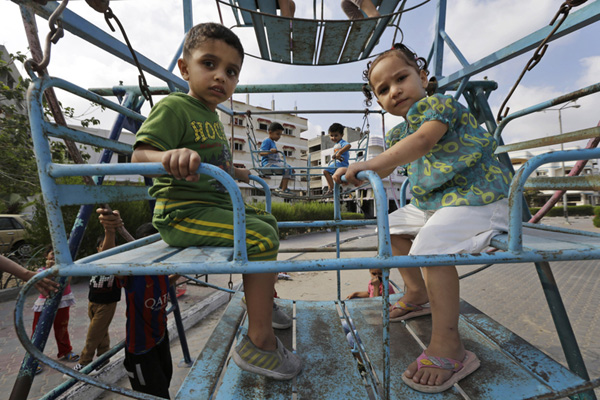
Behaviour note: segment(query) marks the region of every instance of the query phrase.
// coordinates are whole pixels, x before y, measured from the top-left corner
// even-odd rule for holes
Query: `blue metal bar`
[[[548,304],[558,335],[569,369],[588,382],[590,378],[586,367],[570,322],[555,279],[550,266],[549,262],[536,262],[535,264],[542,288]],[[576,398],[583,399],[596,399],[593,389],[588,391],[578,394]]]
[[[468,82],[468,78],[466,78],[462,80],[454,96],[455,99],[458,100],[462,94]]]
[[[180,342],[183,354],[183,362],[187,367],[191,367],[193,362],[191,358],[187,341],[185,334],[185,329],[183,325],[181,315],[180,308],[178,302],[174,285],[170,284],[168,291],[170,299],[172,304],[172,308],[173,314],[175,318],[176,328],[178,332]]]
[[[537,104],[513,113],[512,113],[504,118],[502,120],[496,129],[494,135],[495,139],[501,136],[503,130],[509,122],[516,119],[545,109],[551,107],[584,97],[595,93],[600,92],[600,83],[595,83],[597,84],[590,85],[581,89]]]
[[[440,30],[439,33],[445,43],[450,49],[457,58],[463,67],[470,65],[469,63],[449,36],[445,30]]]
[[[336,225],[343,226],[357,226],[376,225],[377,221],[373,219],[371,220],[343,220],[335,221],[337,220],[315,221],[284,221],[278,222],[279,228],[292,228],[309,227],[322,228],[335,227]]]
[[[173,72],[173,71],[177,65],[179,59],[182,54],[185,37],[184,37],[181,42],[171,62],[168,67],[168,71]],[[167,82],[169,92],[175,92],[178,88],[171,82]],[[186,1],[188,0],[183,0]]]
[[[509,205],[510,209],[509,216],[509,250],[515,252],[522,252],[522,231],[523,209],[515,204],[516,199],[521,199],[523,195],[523,188],[526,180],[538,167],[544,164],[554,162],[567,161],[586,160],[596,158],[600,158],[600,149],[585,149],[581,150],[564,151],[539,155],[528,160],[517,172],[512,181],[509,193]]]
[[[68,8],[63,11],[61,18],[62,25],[64,29],[83,39],[92,44],[129,63],[135,65],[133,58],[129,49],[126,44],[116,39],[104,31],[73,12]],[[187,82],[135,51],[138,60],[142,69],[152,75],[164,81],[173,83],[179,90],[187,92],[188,88]],[[38,15],[46,19],[50,17],[54,11],[58,6],[58,2],[52,1],[43,6],[32,0],[10,0],[15,3],[24,5],[30,8]]]
[[[102,96],[82,88],[62,79],[54,77],[45,76],[37,80],[42,94],[47,89],[51,87],[57,87],[67,91],[75,95],[86,99],[112,110],[136,121],[143,122],[146,118],[140,114],[130,109],[119,104],[106,99]],[[123,92],[124,95],[127,92]]]
[[[183,0],[183,12],[184,28],[184,32],[187,33],[193,26],[193,14],[192,1],[190,0]]]
[[[546,225],[539,223],[532,223],[524,222],[523,227],[534,229],[540,229],[546,231],[552,232],[556,232],[568,234],[576,234],[580,236],[596,237],[600,238],[600,232],[583,231],[561,227],[552,226]]]
[[[405,179],[401,187],[401,190],[400,207],[404,207],[406,204],[406,193],[408,189],[410,184],[408,179]]]
[[[249,177],[251,181],[255,181],[259,183],[262,187],[265,194],[265,210],[270,213],[272,208],[272,198],[270,189],[267,183],[263,179],[259,177],[254,175],[250,175]]]
[[[132,154],[132,146],[129,144],[111,141],[111,140],[103,137],[91,135],[89,133],[76,130],[70,128],[44,121],[42,124],[45,131],[51,136],[63,139],[71,140],[78,143],[104,148],[124,154]]]
[[[224,291],[233,294],[237,293],[237,291],[226,288],[220,287],[201,280],[200,280],[188,275],[180,275],[187,279],[192,281],[199,285],[206,287],[212,288],[214,289]]]
[[[547,26],[493,53],[473,63],[469,66],[438,80],[440,89],[445,90],[448,86],[461,80],[466,77],[472,76],[516,57],[536,48],[546,38],[553,28],[552,26]],[[574,12],[571,12],[552,38],[548,42],[555,40],[568,34],[600,20],[600,2],[595,1],[590,3]]]
[[[318,83],[281,84],[258,84],[238,85],[234,93],[238,94],[253,93],[304,93],[327,92],[361,92],[363,84],[357,83]],[[127,91],[134,91],[133,93],[140,93],[139,87],[127,85],[118,85],[111,88],[89,88],[91,92],[104,96],[113,96],[123,94]],[[477,81],[469,82],[467,89],[478,87],[488,90],[492,90],[497,89],[497,83],[490,80]],[[154,86],[149,89],[151,94],[166,94],[170,93],[169,88],[164,86]],[[380,110],[369,110],[370,114],[382,114],[386,111]],[[454,87],[458,87],[458,83],[446,88],[452,91]],[[280,113],[280,111],[271,110],[270,112]],[[300,111],[296,110],[291,113],[297,113]],[[365,113],[364,108],[360,112]],[[303,109],[301,113],[306,113]],[[345,110],[340,110],[340,112],[345,112]]]
[[[441,32],[445,31],[446,13],[447,3],[446,5],[446,0],[438,0],[436,14],[437,17],[436,22],[435,35],[433,45],[432,70],[433,75],[437,77],[439,82],[443,72],[443,64],[444,42]]]
[[[334,182],[334,192],[333,196],[334,212],[334,219],[337,223],[342,220],[341,215],[341,202],[339,201],[340,197],[340,185]],[[340,257],[340,225],[336,224],[335,228],[336,232],[336,258],[339,259]],[[341,302],[341,272],[336,270],[337,286],[337,297]],[[309,180],[306,185],[310,185]]]
[[[150,265],[139,262],[93,264],[85,258],[77,261],[73,264],[64,264],[56,266],[52,271],[59,276],[122,275],[155,275],[184,274],[263,273],[274,273],[282,271],[299,272],[308,272],[341,269],[346,270],[364,269],[368,263],[373,263],[382,268],[400,268],[442,266],[467,265],[494,263],[513,263],[547,261],[558,261],[591,260],[600,258],[600,250],[594,249],[583,252],[579,250],[566,250],[559,252],[547,250],[541,251],[525,250],[475,254],[447,254],[420,256],[407,256],[383,258],[379,256],[343,259],[292,260],[267,261],[259,263],[239,263],[227,261],[206,263],[182,263],[176,264],[164,262],[160,262]]]
[[[384,375],[383,379],[384,399],[390,399],[391,385],[391,381],[390,370],[391,366],[390,351],[390,330],[389,310],[390,306],[389,297],[389,279],[390,269],[382,269],[382,283],[383,287],[382,302],[383,335],[382,346],[384,365]]]
[[[80,370],[80,372],[87,375],[94,370],[100,365],[122,350],[125,346],[125,340],[123,340],[108,351],[99,356],[89,364]],[[38,400],[52,400],[57,398],[78,382],[75,378],[70,378],[70,379],[56,387]]]

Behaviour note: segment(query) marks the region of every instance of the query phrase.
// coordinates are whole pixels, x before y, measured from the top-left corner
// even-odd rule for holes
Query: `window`
[[[117,153],[118,159],[117,163],[131,163],[131,155],[128,154],[128,155]]]
[[[266,119],[260,118],[257,119],[258,129],[266,131],[268,131],[268,128],[271,122],[271,121]]]
[[[290,149],[284,149],[283,152],[286,157],[293,157],[293,155],[294,151]]]
[[[233,150],[236,151],[243,151],[243,143],[238,141],[234,141],[233,144]]]
[[[233,120],[233,125],[240,126],[244,126],[244,118],[242,117],[234,117]]]
[[[295,126],[291,124],[283,123],[283,129],[284,127],[283,134],[286,135],[293,136],[295,128]]]
[[[15,228],[12,223],[12,219],[10,218],[0,218],[0,230],[11,230],[15,229]]]

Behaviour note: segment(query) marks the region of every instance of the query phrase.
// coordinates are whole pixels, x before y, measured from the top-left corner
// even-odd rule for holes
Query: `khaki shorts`
[[[389,214],[390,235],[406,235],[414,238],[409,255],[473,253],[479,253],[489,246],[491,239],[498,234],[508,231],[508,199],[503,199],[490,204],[481,206],[470,206],[444,207],[434,211],[424,211],[410,204]]]

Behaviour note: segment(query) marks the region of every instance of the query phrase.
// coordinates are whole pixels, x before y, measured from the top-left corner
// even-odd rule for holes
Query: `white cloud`
[[[308,123],[308,127],[307,131],[302,134],[302,137],[308,139],[321,135],[321,133],[325,130],[321,125],[312,123],[309,119]]]
[[[451,0],[448,7],[446,30],[469,61],[473,62],[548,24],[560,4],[543,0]],[[183,14],[181,2],[158,0],[111,2],[111,7],[123,24],[135,49],[166,69],[183,37]],[[50,73],[65,78],[82,87],[111,87],[121,80],[127,85],[137,85],[137,68],[65,32],[65,37],[53,46]],[[366,62],[329,67],[298,67],[266,62],[247,57],[241,76],[240,84],[339,82],[361,82],[361,74]],[[283,94],[252,95],[250,100],[270,109],[271,99],[275,98],[278,109],[292,109],[295,104],[300,109],[364,109],[362,94],[358,93]],[[408,42],[425,55],[429,48],[435,10],[435,1],[404,15],[402,26]],[[0,7],[3,23],[0,29],[0,40],[11,52],[26,51],[27,45],[17,4],[10,1],[1,1]],[[526,79],[508,104],[513,111],[559,95],[553,80],[548,79],[546,84]],[[489,99],[493,107],[497,107],[527,60],[527,54],[483,73],[498,82],[500,87]],[[593,56],[569,64],[563,73],[578,77],[580,87],[597,82],[600,75],[600,57]],[[532,118],[531,126],[517,122],[507,132],[508,138],[528,137],[557,129],[556,116],[549,112],[545,114],[547,120]],[[317,134],[336,120],[351,127],[363,124],[361,114],[343,115],[312,114],[303,116],[310,119],[309,126]],[[580,101],[582,108],[564,113],[565,130],[584,120],[590,126],[595,124],[593,110],[599,109],[595,95]],[[69,2],[69,9],[85,18],[121,42],[121,32],[111,33],[102,15],[94,11],[83,1]],[[217,8],[212,2],[194,2],[194,23],[220,20]],[[258,54],[253,28],[234,28],[249,53]],[[338,0],[325,2],[324,14],[326,19],[345,19]],[[313,18],[313,3],[298,0],[296,17]],[[548,54],[540,67],[526,77],[541,77],[555,67],[548,60]],[[562,40],[551,44],[553,49],[570,44],[576,56],[577,46],[590,46],[587,42]],[[446,74],[461,67],[446,48]],[[225,26],[232,26],[235,20],[229,7],[221,6]],[[371,115],[371,132],[381,135],[381,120],[379,116]],[[87,109],[87,103],[70,104],[70,98],[60,94],[60,101],[77,109]],[[37,18],[42,41],[48,31],[47,20]],[[399,122],[400,118],[385,116],[385,128],[389,129]],[[149,84],[164,86],[163,82],[146,73]],[[380,46],[388,47],[391,34],[380,39]],[[598,28],[588,27],[585,38],[593,37]],[[573,122],[569,121],[571,113],[582,117]],[[114,116],[100,117],[111,125]]]
[[[474,62],[486,56],[547,25],[558,9],[558,3],[545,0],[494,0],[490,1],[472,0],[454,0],[448,4],[446,31],[469,62]],[[455,61],[445,73],[451,72],[460,65],[453,57],[451,52],[446,49],[448,55]]]
[[[600,56],[593,56],[591,57],[587,57],[580,60],[580,63],[583,69],[583,71],[580,77],[577,82],[578,85],[582,87],[598,83],[600,78]]]

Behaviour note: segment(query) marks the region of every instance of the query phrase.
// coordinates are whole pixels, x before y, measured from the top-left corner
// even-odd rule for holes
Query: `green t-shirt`
[[[201,162],[215,165],[231,174],[232,168],[230,147],[224,132],[224,128],[216,112],[210,111],[205,105],[195,98],[183,93],[172,93],[155,105],[137,133],[134,148],[140,143],[148,144],[160,150],[165,151],[178,148],[187,148],[195,151],[201,156]],[[198,200],[214,204],[230,203],[230,197],[223,186],[213,178],[207,175],[200,175],[199,182],[190,182],[175,179],[169,176],[155,178],[153,186],[148,190],[151,196],[164,199],[191,200]]]
[[[429,153],[407,165],[407,171],[413,197],[411,203],[423,210],[436,210],[442,207],[455,206],[479,206],[488,204],[507,197],[512,176],[508,168],[498,161],[494,153],[497,143],[491,134],[484,130],[470,111],[451,96],[439,94],[435,94],[419,101],[412,105],[407,114],[406,121],[399,124],[386,134],[386,144],[388,148],[417,131],[426,121],[439,121],[449,126],[447,131]]]

